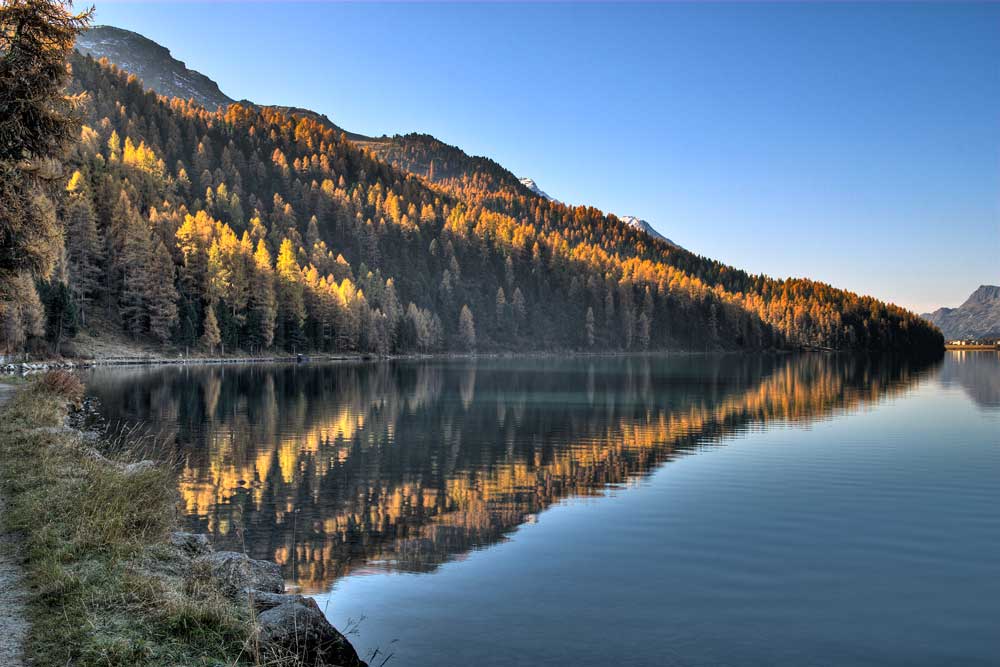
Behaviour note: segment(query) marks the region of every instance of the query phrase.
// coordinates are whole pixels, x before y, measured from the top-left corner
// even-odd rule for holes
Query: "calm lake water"
[[[359,623],[351,641],[366,658],[377,648],[376,666],[392,653],[389,665],[966,665],[1000,664],[1000,354],[949,352],[941,362],[923,366],[841,355],[495,360],[94,370],[87,381],[110,424],[137,423],[180,463],[179,485],[189,528],[211,534],[219,548],[237,548],[282,564],[289,585],[313,595],[340,629]]]

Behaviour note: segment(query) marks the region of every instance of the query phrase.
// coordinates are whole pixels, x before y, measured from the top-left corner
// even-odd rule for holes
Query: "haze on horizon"
[[[96,22],[134,30],[168,47],[176,57],[215,80],[233,98],[311,108],[351,131],[374,135],[425,131],[470,153],[488,156],[562,201],[640,217],[688,249],[745,269],[778,277],[801,275],[904,305],[918,312],[959,305],[979,284],[1000,282],[1000,80],[999,5],[694,5],[662,4],[618,5],[253,3],[248,11],[234,11],[235,3],[98,2]]]

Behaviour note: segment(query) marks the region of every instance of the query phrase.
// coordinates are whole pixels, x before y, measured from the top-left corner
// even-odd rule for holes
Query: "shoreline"
[[[110,367],[146,366],[248,365],[269,363],[282,364],[301,364],[363,362],[478,359],[525,359],[663,357],[722,356],[735,355],[784,355],[806,353],[839,354],[859,353],[878,354],[872,351],[835,350],[822,348],[795,350],[788,349],[742,350],[682,350],[606,351],[592,352],[573,350],[529,351],[412,353],[380,355],[369,353],[318,354],[303,354],[301,359],[294,355],[203,357],[129,356],[86,359],[74,358],[0,362],[0,377],[36,374],[51,370],[71,370]]]
[[[277,563],[252,559],[240,552],[216,551],[207,536],[176,531],[174,469],[162,462],[138,459],[142,452],[104,448],[98,435],[75,428],[68,419],[72,406],[79,406],[84,387],[72,373],[55,370],[17,388],[0,381],[0,509],[2,609],[0,616],[0,665],[15,667],[25,664],[47,667],[68,664],[141,664],[153,666],[243,664],[259,667],[330,665],[367,667],[347,638],[329,623],[314,601],[287,591]],[[17,552],[6,554],[9,536],[16,536]]]

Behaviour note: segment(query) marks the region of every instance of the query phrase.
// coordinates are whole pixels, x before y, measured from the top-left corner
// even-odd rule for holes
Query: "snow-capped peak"
[[[522,177],[518,179],[523,185],[536,194],[551,201],[556,201],[555,199],[540,189],[533,179],[526,177]]]
[[[628,225],[641,231],[654,238],[661,240],[678,247],[675,243],[655,230],[649,222],[634,216],[618,216],[621,221]]]

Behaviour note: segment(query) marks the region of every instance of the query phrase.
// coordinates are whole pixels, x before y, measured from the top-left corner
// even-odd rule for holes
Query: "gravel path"
[[[27,629],[24,612],[25,596],[21,561],[17,554],[17,543],[15,537],[3,531],[0,525],[0,665],[7,667],[21,667],[25,664],[23,660],[23,644]],[[13,389],[10,385],[0,384],[0,407],[5,403]],[[0,495],[0,517],[5,509],[4,499]]]

